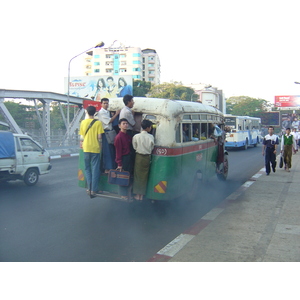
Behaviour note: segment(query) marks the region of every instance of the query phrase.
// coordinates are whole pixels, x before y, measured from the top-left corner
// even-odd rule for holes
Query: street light
[[[69,117],[69,110],[70,98],[69,100],[70,94],[70,65],[72,60],[80,55],[85,53],[94,48],[100,48],[104,46],[104,42],[101,42],[97,44],[97,45],[90,48],[82,52],[70,59],[68,66],[68,85],[67,102],[67,129],[68,143],[69,141],[69,126],[70,122]]]

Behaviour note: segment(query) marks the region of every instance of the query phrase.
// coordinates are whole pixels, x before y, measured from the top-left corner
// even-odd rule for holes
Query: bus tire
[[[31,186],[35,185],[38,181],[39,177],[39,173],[37,169],[32,168],[27,170],[24,176],[24,182],[27,186]]]
[[[244,150],[247,150],[248,146],[248,139],[246,139],[245,144],[243,147]]]
[[[225,181],[227,179],[229,167],[228,160],[228,154],[225,154],[224,157],[223,167],[220,171],[219,169],[219,173],[217,173],[217,178],[221,181]]]

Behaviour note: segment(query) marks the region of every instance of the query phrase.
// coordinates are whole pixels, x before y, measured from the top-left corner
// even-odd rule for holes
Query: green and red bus
[[[215,129],[215,125],[222,129],[224,128],[224,116],[222,112],[213,107],[197,102],[184,101],[139,97],[135,97],[133,111],[135,112],[136,126],[135,130],[140,132],[140,124],[143,119],[149,119],[154,124],[153,132],[155,144],[152,154],[150,170],[145,198],[152,200],[171,200],[179,197],[183,195],[188,195],[194,197],[200,182],[217,175],[220,180],[226,180],[228,172],[228,154],[224,148],[225,141],[221,142],[219,138],[214,135]],[[101,174],[99,185],[99,190],[105,192],[100,196],[114,197],[118,197],[118,186],[109,184],[107,179],[107,174]],[[79,158],[79,170],[78,174],[79,186],[86,187],[84,176],[84,163],[82,150],[81,148]],[[112,98],[109,103],[109,111],[116,111],[123,108],[124,104],[122,98]]]

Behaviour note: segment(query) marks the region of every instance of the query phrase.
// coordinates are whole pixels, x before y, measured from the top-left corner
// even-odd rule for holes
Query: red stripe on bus
[[[152,154],[158,156],[175,156],[190,153],[199,151],[207,149],[216,146],[216,145],[213,141],[211,142],[187,146],[173,148],[155,147],[154,148]]]

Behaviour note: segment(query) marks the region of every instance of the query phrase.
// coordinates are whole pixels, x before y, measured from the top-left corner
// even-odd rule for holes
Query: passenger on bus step
[[[101,105],[102,107],[99,112],[98,115],[99,120],[101,121],[104,129],[104,133],[102,135],[102,154],[101,156],[105,173],[108,173],[110,169],[114,169],[116,168],[115,157],[115,149],[113,144],[109,144],[107,140],[105,132],[107,132],[115,129],[112,128],[112,123],[118,116],[120,112],[119,110],[115,113],[113,117],[110,117],[110,112],[108,111],[109,103],[109,99],[107,98],[102,98],[101,101]]]
[[[126,106],[122,108],[120,112],[120,119],[126,118],[124,119],[126,119],[128,123],[127,134],[130,134],[128,135],[133,136],[133,127],[135,124],[134,113],[131,109],[133,108],[134,104],[134,100],[132,95],[128,95],[128,94],[123,97],[123,101],[125,105]]]
[[[149,172],[151,160],[151,154],[154,147],[154,137],[150,133],[152,126],[152,122],[148,120],[143,120],[141,124],[142,128],[142,132],[133,136],[132,143],[133,147],[136,151],[134,170],[133,193],[137,195],[133,196],[137,200],[143,200],[143,197],[146,193]]]
[[[127,133],[128,123],[127,119],[123,118],[122,117],[119,121],[119,126],[120,130],[116,137],[115,138],[114,144],[116,152],[116,158],[115,160],[117,164],[117,170],[120,170],[129,171],[130,175],[134,174],[133,173],[133,169],[132,150],[132,137],[128,134]],[[120,193],[122,199],[127,200],[128,200],[129,188],[130,187],[124,186],[119,186],[119,195]]]

